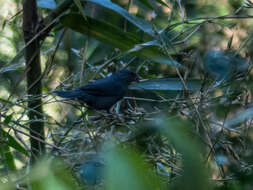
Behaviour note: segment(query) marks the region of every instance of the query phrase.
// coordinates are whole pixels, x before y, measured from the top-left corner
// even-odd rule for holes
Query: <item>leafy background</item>
[[[2,1],[0,3],[1,28],[0,41],[0,104],[1,108],[0,149],[0,185],[2,189],[118,189],[252,189],[252,165],[253,151],[251,121],[253,113],[251,105],[252,87],[251,83],[252,31],[252,11],[253,5],[250,0],[186,0],[113,0],[99,0],[73,1],[73,5],[58,18],[55,26],[48,37],[43,42],[41,48],[41,65],[43,72],[43,107],[44,113],[46,154],[35,166],[30,163],[31,154],[29,142],[29,123],[33,122],[27,118],[27,103],[29,95],[25,92],[25,83],[24,45],[22,30],[22,2],[18,0]],[[87,83],[88,81],[105,77],[126,66],[140,75],[141,82],[130,86],[129,94],[123,100],[113,107],[111,114],[89,110],[74,102],[67,102],[54,96],[51,91],[55,89],[71,89]],[[209,71],[203,62],[205,53],[212,49],[224,50],[228,49],[246,58],[239,65],[248,60],[249,69],[240,79],[236,78],[218,82],[208,75]],[[89,185],[80,174],[83,163],[98,158],[104,164],[102,178],[101,183]],[[65,1],[37,0],[39,13],[43,18]],[[222,71],[215,66],[213,71],[222,75]],[[99,175],[93,170],[88,175]],[[232,66],[224,68],[229,70]]]

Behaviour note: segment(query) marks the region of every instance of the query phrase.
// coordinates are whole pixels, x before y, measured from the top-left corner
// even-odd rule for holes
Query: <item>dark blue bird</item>
[[[89,83],[86,85],[73,90],[65,91],[54,91],[52,92],[61,97],[71,99],[76,99],[87,104],[88,106],[89,107],[98,110],[105,110],[109,111],[110,109],[114,104],[125,96],[128,90],[128,86],[131,82],[136,81],[137,81],[138,77],[135,73],[130,71],[126,69],[122,69],[108,77],[101,79],[96,80],[95,82]]]
[[[206,54],[203,61],[205,70],[210,74],[210,76],[214,78],[219,83],[223,82],[235,77],[238,74],[245,73],[248,69],[249,67],[248,60],[238,55],[235,56],[234,53],[227,51],[213,50],[209,50]]]
[[[95,159],[87,161],[81,166],[80,173],[81,179],[83,180],[85,184],[90,185],[95,185],[100,183],[103,178],[104,167],[105,167],[104,163],[99,160]]]

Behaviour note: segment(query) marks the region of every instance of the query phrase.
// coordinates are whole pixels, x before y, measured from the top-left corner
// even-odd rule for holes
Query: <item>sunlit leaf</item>
[[[160,45],[158,41],[156,40],[152,40],[154,41],[143,42],[145,43],[135,45],[134,48],[133,48],[127,51],[130,53],[138,51],[146,47],[154,46],[159,47],[160,47]]]
[[[6,139],[6,145],[7,145],[24,154],[27,156],[28,156],[28,153],[26,149],[21,145],[20,146],[20,142],[19,144],[17,140],[8,133],[3,130],[0,131],[4,134],[3,135]]]

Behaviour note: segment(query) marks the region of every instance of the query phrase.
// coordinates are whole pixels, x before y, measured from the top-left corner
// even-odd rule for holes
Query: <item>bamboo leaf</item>
[[[26,149],[21,145],[20,144],[15,138],[8,133],[3,130],[0,131],[2,132],[4,137],[7,139],[6,144],[7,145],[24,154],[27,156],[28,156],[28,153]]]
[[[38,0],[37,2],[37,6],[41,8],[51,9],[55,9],[56,8],[56,4],[54,0]]]
[[[152,79],[142,82],[130,85],[129,88],[131,90],[141,90],[160,91],[179,91],[184,90],[183,84],[179,78],[162,78],[158,79]],[[198,91],[200,89],[201,81],[197,79],[189,79],[185,82],[188,90],[194,91]]]
[[[108,0],[86,0],[86,1],[94,3],[104,7],[113,11],[114,11],[122,16],[130,22],[146,33],[152,36],[154,36],[153,32],[153,28],[152,24],[140,18],[136,17],[135,16],[128,13],[128,11],[122,8],[118,5]]]

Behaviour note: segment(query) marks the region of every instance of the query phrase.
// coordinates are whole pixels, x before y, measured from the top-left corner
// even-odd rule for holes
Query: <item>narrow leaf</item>
[[[149,8],[153,10],[153,8],[151,4],[150,4],[148,0],[139,0],[142,4]]]
[[[153,90],[164,91],[179,91],[184,90],[183,84],[179,78],[161,78],[159,79],[151,79],[147,81],[142,82],[130,85],[129,88],[131,90],[148,90],[155,91]],[[189,79],[185,82],[188,90],[194,91],[198,91],[200,89],[201,81],[197,79]]]
[[[162,0],[155,0],[162,5],[166,6],[166,7],[170,8],[167,3],[166,3]]]
[[[122,16],[130,22],[146,33],[152,36],[154,36],[152,26],[153,28],[152,24],[140,18],[136,17],[135,16],[128,13],[128,11],[127,11],[116,4],[108,0],[86,0],[86,1],[94,3],[99,4],[99,5],[114,11],[121,15]]]
[[[7,116],[6,116],[4,120],[4,124],[8,125],[7,124],[11,121],[13,115],[12,114]]]
[[[14,137],[13,137],[8,133],[3,130],[0,131],[3,133],[3,134],[6,139],[7,137],[7,140],[6,145],[7,145],[24,154],[27,156],[28,156],[28,153],[26,149],[18,143]]]
[[[122,30],[115,26],[89,17],[85,20],[78,14],[67,14],[69,15],[62,16],[60,22],[61,20],[62,24],[78,32],[85,34],[94,38],[102,42],[112,45],[113,47],[117,47],[122,50],[127,50],[133,47],[134,45],[139,43],[138,39],[136,38],[134,34],[127,32],[122,31]]]
[[[42,8],[51,9],[55,9],[56,8],[56,4],[54,0],[38,0],[37,2],[37,6]]]
[[[154,62],[172,65],[180,66],[180,64],[172,60],[167,56],[164,55],[159,48],[159,44],[156,40],[143,43],[135,34],[129,32],[125,32],[116,26],[87,16],[85,21],[80,14],[69,14],[61,17],[61,23],[65,26],[70,28],[76,31],[84,34],[94,38],[102,42],[118,48],[129,53],[141,55],[154,61]]]
[[[170,65],[174,66],[181,67],[181,64],[176,61],[171,59],[171,58],[163,56],[158,56],[160,57],[154,57],[150,59],[153,61],[159,63]]]
[[[175,183],[177,188],[175,189],[186,189],[203,190],[201,189],[209,190],[213,189],[210,182],[209,182],[207,170],[206,171],[203,162],[201,155],[201,150],[199,146],[199,142],[196,137],[193,136],[194,132],[193,131],[193,126],[188,120],[183,120],[179,117],[170,117],[170,119],[157,119],[156,124],[160,129],[162,134],[172,143],[176,150],[182,154],[183,170],[182,176],[178,177],[178,179]]]
[[[16,63],[18,64],[13,64],[8,66],[2,67],[0,70],[0,74],[3,73],[16,70],[24,66],[24,64],[22,63]]]
[[[83,17],[83,19],[87,20],[86,19],[86,16],[83,10],[82,4],[81,4],[80,0],[74,0],[74,4],[75,3],[79,10],[79,11]]]
[[[16,166],[14,160],[14,158],[10,150],[9,146],[4,145],[3,148],[4,152],[5,160],[8,166],[8,169],[14,171],[16,170]]]
[[[154,46],[159,47],[160,47],[160,45],[158,41],[156,40],[152,40],[154,41],[150,41],[135,45],[134,48],[133,48],[127,51],[130,53],[138,51],[146,47]]]

